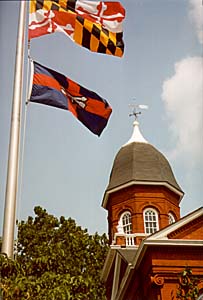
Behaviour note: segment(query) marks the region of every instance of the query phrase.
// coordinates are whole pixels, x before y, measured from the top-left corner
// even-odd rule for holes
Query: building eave
[[[155,233],[146,238],[147,241],[151,240],[166,239],[167,239],[167,237],[170,233],[175,231],[189,223],[203,215],[203,207],[200,207],[200,208],[185,216],[176,222],[170,225]]]
[[[104,283],[106,279],[107,279],[109,274],[114,260],[116,255],[116,248],[113,248],[111,247],[108,252],[107,255],[106,259],[105,260],[104,266],[102,270],[100,278]]]
[[[136,254],[133,264],[129,265],[128,266],[124,275],[117,294],[116,297],[117,300],[124,300],[125,293],[127,289],[134,271],[138,269],[148,248],[152,246],[157,246],[164,247],[168,246],[169,247],[173,246],[177,247],[175,248],[184,246],[185,247],[198,247],[202,248],[203,246],[203,240],[176,240],[178,239],[172,240],[152,240],[154,239],[149,240],[145,239],[146,240],[143,240]]]
[[[157,182],[147,181],[139,181],[133,180],[131,181],[126,183],[109,190],[106,190],[103,198],[102,205],[103,208],[107,209],[108,197],[109,199],[110,194],[111,194],[125,188],[135,185],[146,185],[159,186],[163,186],[167,187],[167,188],[175,193],[179,196],[179,202],[181,201],[184,195],[184,192],[181,191],[176,188],[168,183],[169,182],[161,182],[155,181]]]
[[[120,256],[121,254],[119,250],[124,250],[122,249],[129,250],[133,251],[131,250],[137,251],[138,249],[138,247],[132,246],[134,247],[128,246],[124,247],[120,245],[111,245],[106,257],[103,269],[102,270],[100,278],[104,283],[106,279],[107,279],[109,274],[111,270],[112,265],[116,256],[116,254],[117,252]]]

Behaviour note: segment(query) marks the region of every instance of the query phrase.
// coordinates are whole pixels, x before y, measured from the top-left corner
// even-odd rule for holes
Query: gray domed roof
[[[179,186],[176,181],[171,168],[166,158],[154,147],[147,143],[143,143],[133,142],[121,148],[115,158],[113,166],[110,177],[109,186],[108,184],[107,190],[109,190],[129,182],[133,180],[134,181],[155,182],[166,182],[179,190],[181,190]]]
[[[106,207],[105,201],[106,195],[112,192],[116,191],[133,184],[137,184],[164,185],[177,193],[182,197],[183,193],[174,176],[172,170],[168,161],[161,152],[160,152],[153,146],[146,141],[140,133],[138,125],[139,124],[136,120],[134,123],[134,131],[132,136],[130,140],[120,149],[115,158],[112,169],[108,186],[105,193],[103,204],[104,207]]]

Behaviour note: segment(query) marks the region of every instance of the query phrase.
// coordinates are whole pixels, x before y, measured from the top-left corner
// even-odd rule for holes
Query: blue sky
[[[31,103],[27,111],[24,154],[20,169],[22,176],[21,194],[17,203],[17,219],[26,219],[28,215],[33,215],[34,206],[39,205],[46,208],[48,212],[58,216],[73,217],[81,227],[88,228],[89,232],[107,232],[107,213],[101,206],[103,195],[108,182],[114,158],[121,146],[127,142],[132,133],[133,118],[129,117],[129,104],[136,103],[149,105],[149,109],[144,111],[139,119],[141,132],[146,139],[168,158],[176,178],[185,193],[181,203],[181,215],[183,216],[202,205],[203,184],[203,144],[202,131],[203,127],[202,46],[202,6],[200,0],[121,0],[126,10],[126,17],[124,23],[124,32],[125,52],[123,58],[93,53],[75,44],[63,34],[58,33],[33,39],[31,43],[31,57],[40,63],[66,75],[73,80],[103,96],[111,104],[113,111],[108,124],[100,138],[93,134],[74,118],[71,113],[53,108]],[[0,88],[0,99],[1,103],[0,118],[0,228],[2,230],[7,169],[8,149],[12,100],[19,1],[0,1],[0,53],[1,57]],[[25,88],[22,111],[22,126],[24,126]],[[25,59],[25,75],[27,66],[27,46],[26,44]]]

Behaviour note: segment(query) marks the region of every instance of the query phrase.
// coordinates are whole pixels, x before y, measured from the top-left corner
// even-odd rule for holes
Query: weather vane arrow
[[[148,105],[140,104],[129,104],[129,106],[132,110],[132,113],[129,114],[129,116],[134,116],[136,121],[138,119],[138,115],[142,114],[140,113],[142,112],[138,110],[141,109],[148,109]]]

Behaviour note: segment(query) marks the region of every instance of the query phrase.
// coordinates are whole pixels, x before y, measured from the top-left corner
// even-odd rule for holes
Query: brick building
[[[106,286],[108,300],[177,300],[177,290],[181,283],[180,274],[187,267],[192,270],[192,274],[198,278],[198,287],[200,295],[203,294],[203,207],[180,219],[180,202],[184,194],[177,182],[167,159],[155,148],[144,139],[139,129],[139,123],[135,120],[132,138],[118,151],[114,161],[108,185],[104,195],[102,206],[108,211],[108,222],[110,247],[101,276]]]

